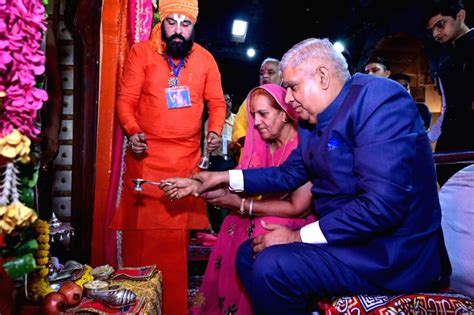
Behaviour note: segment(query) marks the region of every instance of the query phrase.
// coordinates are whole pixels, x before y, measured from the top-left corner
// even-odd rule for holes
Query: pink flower
[[[42,74],[45,70],[45,55],[40,49],[40,44],[43,34],[46,29],[45,18],[45,8],[40,0],[0,0],[0,90],[6,92],[3,106],[4,110],[0,119],[0,132],[9,133],[13,129],[17,129],[27,136],[35,138],[39,132],[35,125],[35,118],[44,101],[47,100],[47,93],[43,90],[36,88],[35,76]]]

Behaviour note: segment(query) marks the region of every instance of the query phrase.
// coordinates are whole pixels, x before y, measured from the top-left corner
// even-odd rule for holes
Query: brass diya
[[[132,179],[132,181],[135,185],[133,189],[137,192],[143,192],[144,190],[142,186],[145,184],[149,184],[157,186],[160,186],[161,184],[168,185],[172,185],[172,183],[168,182],[162,182],[164,183],[154,181],[138,178],[136,179]]]
[[[107,264],[92,269],[90,272],[94,279],[101,280],[106,280],[110,278],[114,271],[114,268],[111,266]]]
[[[85,282],[83,286],[84,290],[84,295],[89,297],[89,296],[94,294],[98,291],[108,290],[110,285],[107,281],[98,280],[95,280],[91,281]]]

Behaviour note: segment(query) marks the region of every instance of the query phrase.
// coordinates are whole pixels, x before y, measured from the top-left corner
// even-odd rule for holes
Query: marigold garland
[[[35,272],[29,284],[29,292],[31,292],[31,298],[36,301],[40,301],[49,293],[54,291],[49,285],[48,280],[47,282],[46,277],[42,276],[41,271],[41,270],[46,269],[47,272],[47,268],[43,267],[39,272]]]
[[[41,300],[44,296],[53,291],[49,286],[49,282],[47,281],[47,277],[49,273],[49,269],[48,266],[50,258],[49,247],[50,249],[49,240],[50,227],[47,221],[41,220],[37,220],[34,227],[37,235],[38,249],[35,256],[38,269],[33,275],[29,285],[29,290],[32,294],[32,298],[37,301]]]

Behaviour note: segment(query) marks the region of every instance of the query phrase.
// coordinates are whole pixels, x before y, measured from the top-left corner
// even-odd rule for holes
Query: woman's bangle
[[[245,215],[245,204],[246,198],[242,198],[240,208],[238,212],[241,215]]]
[[[250,215],[248,216],[252,216],[253,214],[253,205],[254,201],[252,198],[250,201],[248,214]]]

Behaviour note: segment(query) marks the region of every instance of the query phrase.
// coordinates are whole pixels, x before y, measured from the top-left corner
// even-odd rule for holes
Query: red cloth
[[[103,225],[104,233],[104,247],[105,261],[116,268],[118,267],[117,262],[117,252],[116,231],[110,229],[109,226],[110,225],[117,208],[117,198],[120,182],[120,178],[122,162],[122,151],[124,135],[122,130],[118,124],[115,124],[113,134],[114,138],[112,150],[112,158],[113,156],[111,167],[110,183],[107,198],[107,205],[105,213],[105,224]]]
[[[83,298],[79,306],[72,310],[68,310],[65,314],[76,314],[80,312],[84,313],[93,314],[142,314],[143,309],[145,304],[145,297],[137,297],[136,301],[131,305],[120,308],[113,308],[109,307],[100,301],[87,298]]]
[[[187,315],[187,251],[189,240],[189,234],[187,230],[138,230],[136,231],[123,231],[123,248],[127,250],[123,257],[124,265],[134,267],[156,264],[157,269],[162,272],[163,295],[163,305],[162,314]]]

